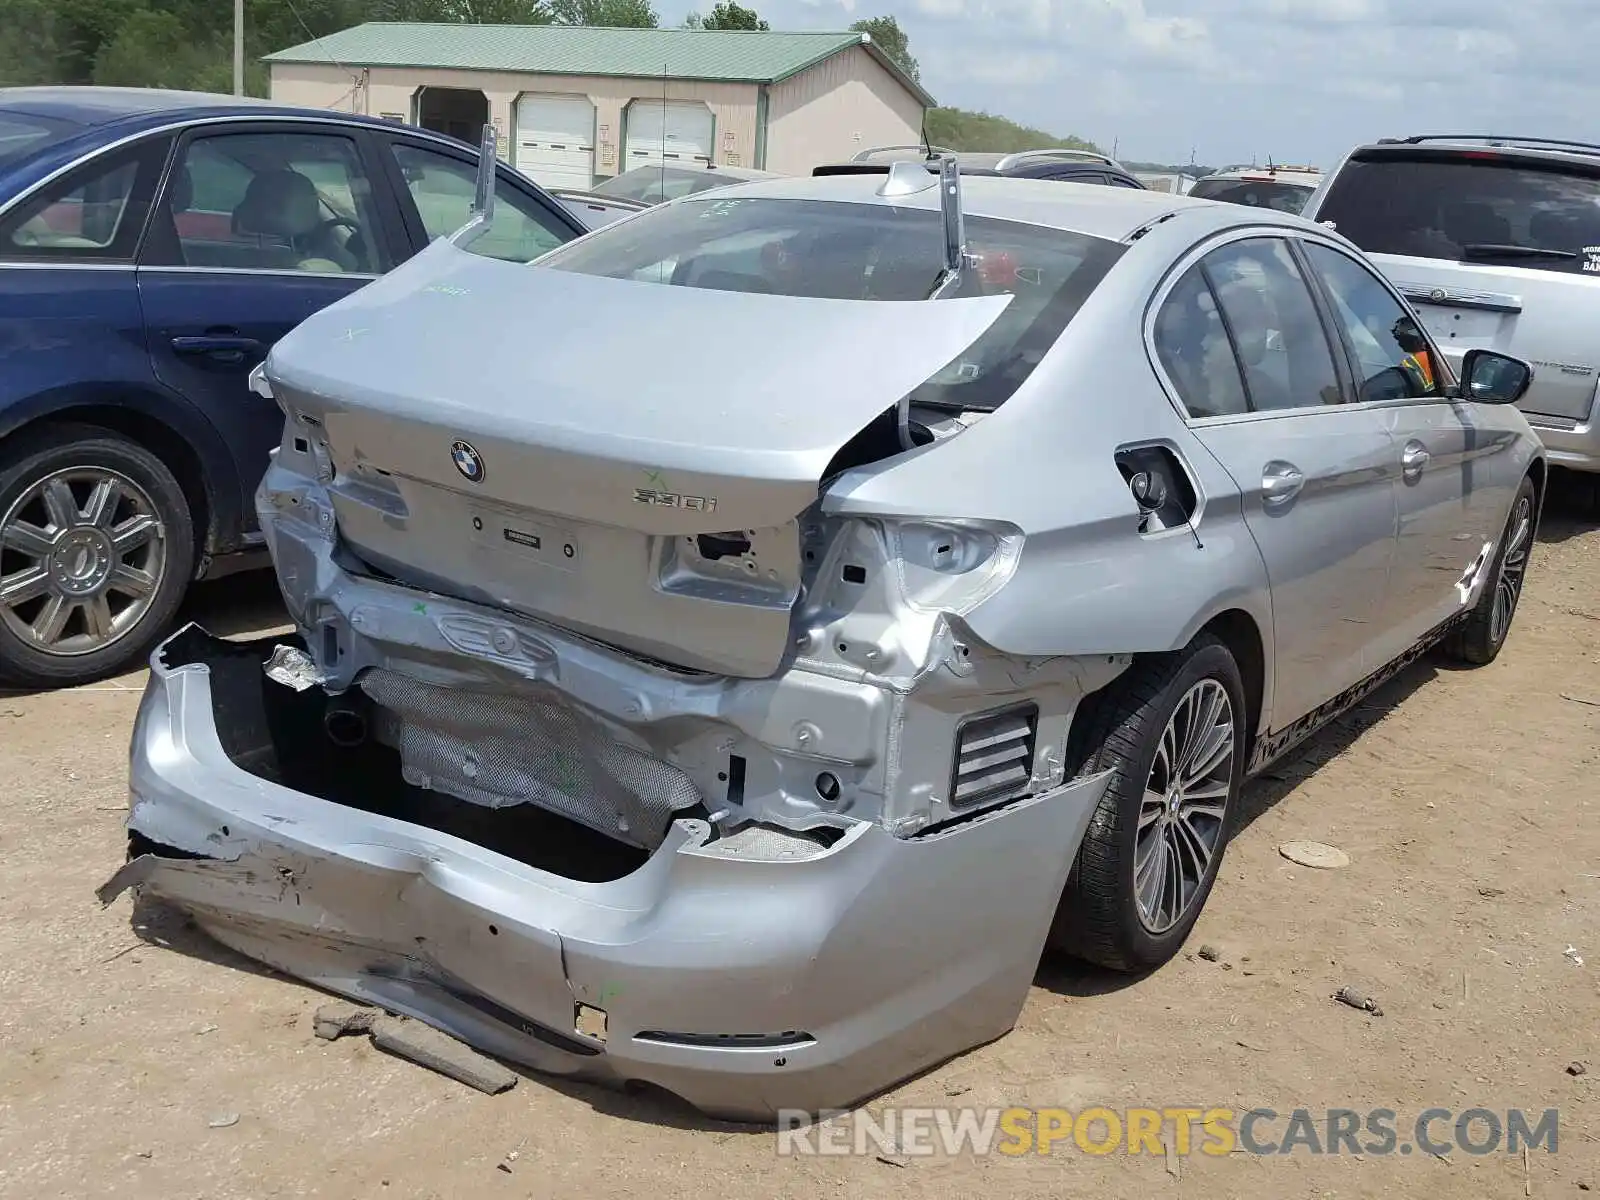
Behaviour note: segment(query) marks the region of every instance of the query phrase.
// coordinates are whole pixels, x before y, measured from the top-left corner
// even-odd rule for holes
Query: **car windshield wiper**
[[[1573,260],[1579,257],[1578,252],[1513,244],[1485,243],[1465,244],[1461,250],[1462,259],[1481,258],[1543,258]]]

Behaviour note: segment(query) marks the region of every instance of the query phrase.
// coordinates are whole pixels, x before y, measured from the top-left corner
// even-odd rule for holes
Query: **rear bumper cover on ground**
[[[768,1121],[781,1109],[819,1110],[853,1105],[914,1073],[1010,1030],[1026,996],[1063,883],[1108,777],[1085,778],[943,831],[905,840],[864,822],[809,859],[733,857],[700,821],[679,820],[646,864],[614,883],[577,883],[444,833],[325,801],[251,775],[229,759],[217,734],[208,669],[200,663],[165,668],[158,650],[132,744],[130,830],[186,856],[147,853],[130,861],[100,890],[105,903],[132,886],[176,904],[219,940],[255,959],[333,991],[426,1020],[501,1058],[543,1071],[613,1084],[652,1083],[715,1115]],[[607,1013],[604,1041],[577,1031],[579,1003]]]

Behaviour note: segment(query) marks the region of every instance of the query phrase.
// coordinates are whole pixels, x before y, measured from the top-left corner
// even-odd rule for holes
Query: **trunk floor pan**
[[[197,628],[193,640],[180,638],[168,646],[164,660],[170,668],[197,662],[210,669],[213,712],[219,741],[234,764],[255,776],[343,806],[400,820],[466,840],[536,868],[580,882],[609,882],[629,874],[648,860],[646,852],[599,834],[567,818],[526,803],[490,809],[405,783],[398,754],[372,740],[353,748],[337,747],[325,734],[322,721],[328,695],[317,686],[298,693],[267,678],[262,667],[276,645],[302,645],[296,637],[277,637],[251,642],[221,644]]]

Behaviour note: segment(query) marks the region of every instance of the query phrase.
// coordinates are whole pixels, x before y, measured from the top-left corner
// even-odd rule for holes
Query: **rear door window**
[[[1344,398],[1327,335],[1311,294],[1287,243],[1282,238],[1251,238],[1228,244],[1208,254],[1202,262],[1240,363],[1251,408],[1256,411],[1274,411],[1343,403]]]
[[[1572,167],[1537,165],[1485,152],[1480,157],[1443,156],[1352,159],[1339,173],[1316,214],[1368,252],[1497,264],[1568,273],[1600,275],[1600,162],[1592,172]]]
[[[393,265],[388,254],[373,189],[354,140],[340,135],[289,129],[279,132],[206,133],[192,139],[174,164],[163,207],[163,234],[146,254],[147,265],[200,267],[213,269],[376,274]]]

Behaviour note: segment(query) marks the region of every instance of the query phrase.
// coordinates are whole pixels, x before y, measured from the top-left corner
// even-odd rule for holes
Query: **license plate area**
[[[579,540],[572,530],[559,524],[533,519],[520,514],[476,506],[469,514],[469,537],[476,546],[541,566],[568,572],[577,570],[582,560]]]
[[[1433,304],[1416,304],[1416,309],[1426,329],[1443,347],[1453,342],[1474,345],[1491,343],[1498,333],[1505,314],[1475,308]]]

